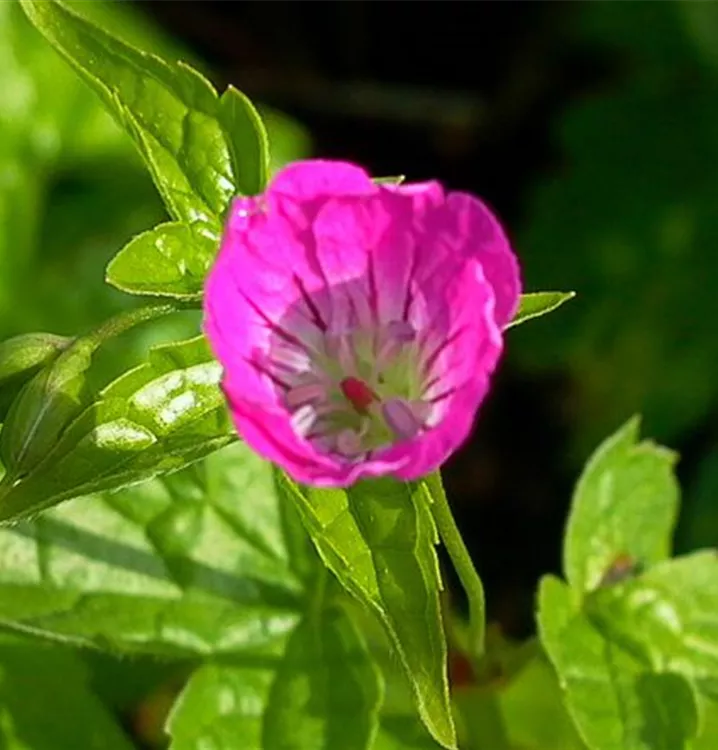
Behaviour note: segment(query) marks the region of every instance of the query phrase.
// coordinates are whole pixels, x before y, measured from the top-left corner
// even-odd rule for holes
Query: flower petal
[[[377,188],[365,170],[351,163],[329,160],[306,160],[293,163],[280,170],[268,185],[267,194],[270,200],[276,193],[291,197],[296,201],[308,201],[321,197],[344,195],[365,195],[377,192]]]
[[[475,258],[482,264],[486,278],[493,288],[495,297],[495,315],[497,324],[502,329],[509,323],[518,307],[521,286],[518,263],[501,226],[488,208],[478,199],[465,193],[455,192],[448,195],[446,201],[432,214],[432,222],[426,242],[431,248],[443,248],[444,253],[449,252],[464,259]],[[424,269],[424,277],[433,275],[433,268]]]
[[[388,191],[382,191],[376,195],[353,199],[338,198],[327,201],[319,211],[313,225],[316,257],[329,286],[332,298],[332,329],[339,332],[356,325],[369,326],[401,320],[413,268],[415,246],[411,200]]]

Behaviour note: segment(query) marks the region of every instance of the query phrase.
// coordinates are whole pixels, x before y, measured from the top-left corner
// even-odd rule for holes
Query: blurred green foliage
[[[103,283],[106,266],[113,255],[135,235],[157,224],[166,216],[152,182],[127,135],[114,122],[98,98],[31,25],[17,2],[0,3],[0,88],[4,93],[0,121],[0,340],[32,330],[71,335],[86,331],[111,315],[138,304],[135,300]],[[183,59],[197,65],[194,55],[161,32],[129,3],[72,1],[65,5],[131,43],[172,59]],[[119,343],[111,342],[99,353],[93,375],[97,388],[133,362],[139,363],[150,344],[197,332],[198,314],[187,313],[126,335]],[[273,167],[308,154],[312,145],[304,127],[273,109],[267,122],[273,147]],[[115,363],[120,346],[123,355],[119,370]]]

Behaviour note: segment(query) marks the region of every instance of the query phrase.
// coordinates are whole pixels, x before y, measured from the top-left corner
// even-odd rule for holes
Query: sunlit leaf
[[[248,160],[258,166],[267,158],[253,151],[264,143],[263,136],[255,131],[261,123],[245,108],[241,133],[251,134],[251,138],[243,138],[239,149],[237,140],[233,140],[231,154],[223,127],[219,121],[219,99],[211,84],[196,71],[181,63],[168,63],[153,55],[139,51],[118,40],[74,13],[55,0],[39,3],[21,0],[28,17],[94,90],[117,120],[133,138],[173,218],[186,224],[200,221],[218,230],[222,216],[231,198],[248,179],[246,173],[238,175],[234,167],[242,149],[253,150]],[[225,124],[239,133],[239,109],[232,105]]]
[[[370,750],[376,729],[378,705],[381,697],[379,678],[358,632],[344,613],[328,604],[321,590],[316,590],[312,599],[312,606],[288,639],[284,648],[262,663],[242,663],[241,659],[228,663],[213,663],[200,668],[193,676],[174,708],[168,724],[172,750],[188,750],[205,745],[221,750],[233,750],[241,736],[243,750],[281,750],[290,747],[300,750],[313,750],[320,747]]]
[[[529,293],[521,295],[519,308],[514,317],[506,327],[507,329],[518,325],[528,320],[542,316],[556,309],[575,296],[575,292],[539,292],[537,293]]]
[[[648,441],[638,442],[639,420],[632,419],[599,447],[588,463],[576,487],[564,542],[564,567],[568,582],[579,591],[593,590],[604,580],[620,573],[620,566],[647,566],[666,558],[670,552],[672,534],[678,512],[679,490],[673,471],[676,458],[674,453]]]
[[[346,589],[373,612],[382,622],[412,687],[419,714],[432,735],[445,747],[454,747],[456,742],[449,699],[446,671],[446,648],[439,599],[441,585],[435,548],[436,533],[428,506],[429,494],[422,484],[403,484],[390,479],[359,483],[347,491],[337,490],[302,489],[282,475],[281,482],[288,495],[296,504],[321,557]]]
[[[545,577],[540,586],[538,619],[541,640],[558,674],[566,695],[567,706],[583,739],[591,750],[676,750],[687,747],[687,741],[698,733],[698,707],[692,686],[682,675],[669,669],[655,670],[623,649],[619,643],[605,637],[580,610],[569,587],[554,577]]]
[[[166,223],[136,237],[116,255],[107,268],[107,280],[114,286],[129,293],[162,296],[186,300],[201,300],[204,279],[217,251],[218,243],[216,236],[202,224]]]
[[[159,346],[152,351],[148,363],[128,372],[105,389],[98,400],[88,406],[67,426],[67,416],[79,409],[79,399],[73,400],[62,390],[57,398],[55,422],[49,423],[48,410],[42,413],[41,430],[35,430],[46,453],[32,452],[37,461],[30,472],[16,480],[10,475],[0,486],[0,520],[14,519],[73,497],[132,484],[180,468],[226,445],[235,439],[219,384],[222,369],[211,355],[204,339],[199,337],[188,341]],[[4,429],[0,439],[6,438],[8,447],[18,450],[10,432]]]

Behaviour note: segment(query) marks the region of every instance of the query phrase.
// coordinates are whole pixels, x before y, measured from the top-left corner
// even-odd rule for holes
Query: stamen
[[[311,405],[307,404],[294,411],[291,417],[292,426],[297,434],[303,437],[307,436],[314,426],[317,419],[317,410]]]
[[[391,399],[382,404],[382,412],[387,424],[394,434],[400,439],[405,440],[414,437],[421,429],[423,420],[420,419],[412,407],[405,399]]]
[[[406,323],[400,321],[396,321],[389,324],[379,337],[379,343],[373,371],[375,376],[383,370],[401,351],[406,344],[410,343],[416,338],[416,334],[412,326]]]
[[[320,383],[316,382],[293,386],[285,395],[287,408],[294,409],[322,398],[326,396],[326,387]]]
[[[337,435],[336,442],[337,450],[341,453],[348,457],[354,457],[360,454],[362,450],[361,440],[358,434],[354,430],[344,429]]]

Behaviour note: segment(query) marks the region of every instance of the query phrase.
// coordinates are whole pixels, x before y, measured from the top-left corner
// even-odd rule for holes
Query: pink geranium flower
[[[223,386],[238,434],[261,455],[282,467],[298,482],[321,486],[347,486],[361,478],[389,474],[406,481],[435,470],[468,436],[477,409],[485,395],[502,348],[502,331],[516,310],[520,289],[517,261],[498,222],[480,201],[466,193],[445,193],[437,182],[391,186],[374,184],[364,170],[350,163],[308,160],[290,165],[276,175],[263,196],[234,200],[218,256],[206,284],[204,328],[224,371]]]

